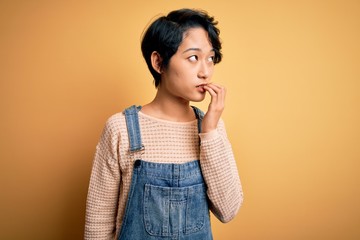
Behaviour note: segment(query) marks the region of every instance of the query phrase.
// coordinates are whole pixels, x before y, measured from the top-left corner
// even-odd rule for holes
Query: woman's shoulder
[[[122,128],[126,127],[125,122],[125,117],[123,113],[124,112],[118,112],[113,114],[109,117],[108,118],[105,123],[105,127],[104,127],[106,131],[109,131],[113,133],[119,133]]]
[[[122,118],[123,120],[125,116],[124,116],[123,112],[118,112],[116,113],[115,113],[109,116],[106,122],[110,124],[112,123],[116,123],[121,122]]]

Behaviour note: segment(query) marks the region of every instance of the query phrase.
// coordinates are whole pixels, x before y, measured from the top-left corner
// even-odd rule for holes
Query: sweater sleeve
[[[87,240],[94,239],[113,239],[115,235],[116,223],[116,215],[119,193],[120,171],[118,157],[118,152],[120,137],[118,122],[115,116],[113,116],[107,121],[97,146],[92,168],[89,186],[86,206],[85,229],[85,234],[84,238]]]
[[[223,120],[220,120],[217,129],[208,133],[200,133],[201,144],[200,149],[200,161],[204,179],[207,185],[207,194],[210,200],[210,209],[219,220],[224,223],[228,222],[234,218],[243,202],[243,192],[234,157],[230,142],[228,140]]]

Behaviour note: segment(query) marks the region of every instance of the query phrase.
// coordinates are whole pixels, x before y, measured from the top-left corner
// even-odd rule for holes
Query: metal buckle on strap
[[[139,154],[141,160],[141,156],[144,154],[145,150],[145,146],[143,144],[140,149],[130,150],[130,149],[128,150],[130,155],[134,156],[135,154]]]

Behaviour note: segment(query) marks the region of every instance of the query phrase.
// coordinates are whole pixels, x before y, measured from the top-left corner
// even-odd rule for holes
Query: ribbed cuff
[[[220,135],[218,131],[217,130],[216,128],[215,130],[213,130],[209,132],[205,133],[201,133],[199,134],[201,141],[207,141],[215,139],[219,137],[220,137]]]

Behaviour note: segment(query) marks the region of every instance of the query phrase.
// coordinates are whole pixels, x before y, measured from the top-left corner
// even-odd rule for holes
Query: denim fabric
[[[118,240],[165,240],[169,239],[174,240],[211,240],[212,236],[206,188],[202,175],[198,160],[182,164],[176,164],[154,163],[141,160],[135,160],[132,180],[121,229]],[[137,115],[136,107],[129,121],[135,121],[128,124],[128,128],[138,128],[128,131],[129,135],[140,131]],[[140,139],[129,136],[130,144],[130,149],[132,149],[132,139]],[[200,112],[193,111],[197,114],[197,118],[201,121]],[[142,146],[141,143],[137,142],[138,146]],[[124,115],[127,117],[127,110]]]
[[[125,109],[124,113],[126,117],[126,121],[130,146],[129,152],[133,152],[143,150],[144,146],[142,145],[140,129],[138,119],[138,111],[140,111],[141,107],[142,106],[136,106],[134,105],[130,107],[126,109]]]
[[[201,133],[201,125],[204,115],[204,114],[199,108],[192,106],[193,109],[195,113],[196,117],[198,120],[198,132]]]

